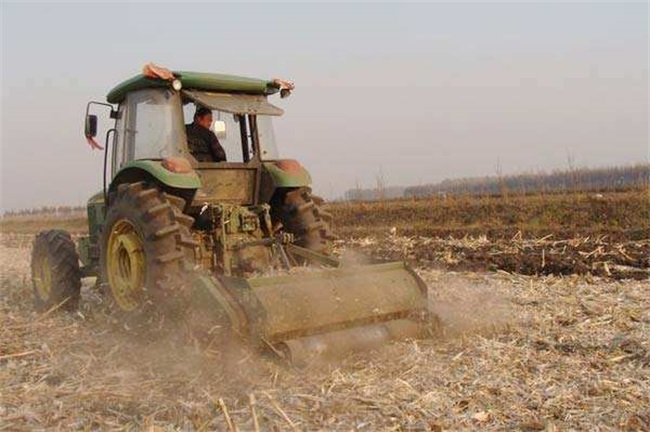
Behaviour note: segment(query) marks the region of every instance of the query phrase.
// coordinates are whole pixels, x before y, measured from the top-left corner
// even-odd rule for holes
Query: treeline
[[[524,194],[546,192],[610,191],[641,187],[650,185],[650,163],[622,167],[588,168],[560,170],[549,173],[530,173],[513,175],[474,177],[455,179],[448,179],[435,184],[403,187],[352,189],[345,192],[344,199],[351,201],[370,201],[382,199],[456,195],[501,195],[509,193]]]
[[[404,196],[405,187],[387,187],[383,188],[377,188],[371,189],[357,188],[346,191],[343,198],[348,201],[370,201],[401,198]]]
[[[45,215],[57,217],[59,216],[64,217],[68,216],[72,214],[86,211],[86,207],[82,206],[43,206],[39,208],[27,209],[11,211],[6,211],[3,213],[3,217],[28,216],[38,216]]]

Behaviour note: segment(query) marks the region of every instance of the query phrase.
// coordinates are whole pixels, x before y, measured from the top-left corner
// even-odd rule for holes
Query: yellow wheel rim
[[[143,299],[146,267],[146,261],[142,239],[131,222],[123,219],[116,222],[108,239],[106,269],[108,280],[114,299],[120,308],[127,311],[137,308]]]
[[[49,262],[47,255],[43,255],[40,260],[40,263],[37,264],[36,270],[36,274],[34,280],[40,298],[44,300],[48,300],[50,296],[51,290],[52,279],[51,274],[51,270]]]

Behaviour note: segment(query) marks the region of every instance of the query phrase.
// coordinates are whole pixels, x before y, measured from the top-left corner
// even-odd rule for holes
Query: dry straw
[[[35,314],[32,310],[28,267],[30,238],[3,234],[0,240],[2,268],[0,290],[0,430],[60,429],[65,430],[194,430],[198,431],[319,430],[403,431],[410,430],[649,430],[650,424],[650,292],[647,281],[619,281],[592,276],[524,276],[506,272],[480,273],[440,271],[428,266],[418,270],[431,289],[431,306],[445,322],[445,334],[438,339],[400,342],[369,354],[348,356],[335,363],[297,372],[251,352],[245,345],[218,343],[209,348],[191,343],[186,330],[142,339],[134,336],[105,312],[101,297],[92,290],[92,280],[84,281],[81,313]],[[437,241],[417,240],[419,246],[437,250]],[[459,241],[482,246],[487,240],[479,238]],[[555,244],[567,248],[584,240]],[[539,245],[554,241],[540,238]]]

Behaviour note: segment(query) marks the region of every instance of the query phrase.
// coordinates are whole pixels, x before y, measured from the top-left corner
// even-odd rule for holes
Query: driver
[[[226,154],[217,137],[210,129],[213,119],[211,110],[204,107],[197,106],[194,118],[193,123],[186,125],[186,131],[190,153],[200,162],[219,162],[226,161]]]

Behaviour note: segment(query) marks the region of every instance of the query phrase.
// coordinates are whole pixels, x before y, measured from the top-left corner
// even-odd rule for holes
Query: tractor
[[[32,255],[32,274],[36,308],[42,311],[57,308],[73,310],[80,300],[81,277],[94,277],[116,316],[127,321],[142,319],[152,313],[175,313],[184,308],[200,307],[204,315],[213,316],[253,346],[279,354],[297,365],[316,358],[375,347],[391,340],[420,337],[427,333],[435,319],[427,310],[427,286],[405,262],[388,262],[365,265],[343,265],[333,252],[332,216],[323,207],[323,200],[312,194],[310,173],[296,160],[278,158],[272,120],[284,112],[267,100],[274,94],[288,95],[294,86],[288,81],[256,79],[231,75],[167,70],[152,66],[110,90],[104,102],[88,102],[84,131],[91,146],[104,149],[104,189],[89,199],[87,206],[88,234],[75,240],[63,230],[47,230],[36,235]],[[188,145],[186,126],[197,107],[210,109],[214,118],[211,129],[227,153],[227,162],[196,161]],[[108,127],[103,148],[95,141],[98,131],[97,107],[107,110]]]

